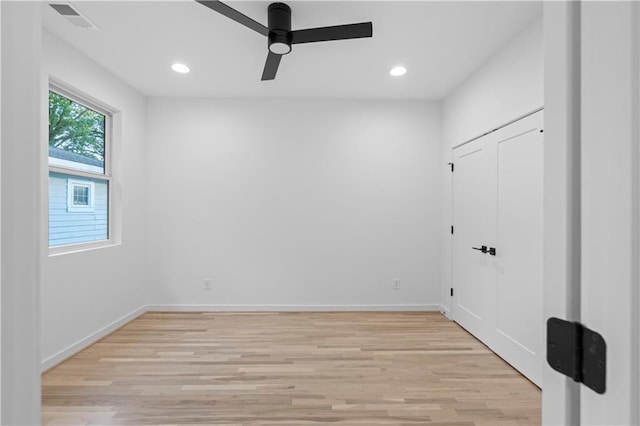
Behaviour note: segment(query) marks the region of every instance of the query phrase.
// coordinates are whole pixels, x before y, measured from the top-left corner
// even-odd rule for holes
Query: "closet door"
[[[543,113],[539,112],[492,133],[491,144],[495,144],[497,208],[496,260],[497,276],[495,295],[495,326],[491,344],[492,349],[536,384],[541,386],[544,357],[543,332],[544,327],[543,310],[543,201]]]
[[[453,265],[452,276],[454,292],[453,299],[453,319],[481,340],[488,344],[491,340],[492,318],[494,312],[492,308],[496,276],[493,257],[480,250],[483,245],[488,246],[492,237],[495,233],[495,220],[492,220],[495,195],[491,182],[492,157],[488,135],[453,150],[453,159],[455,167],[453,178],[453,223],[455,227],[452,247]]]
[[[544,357],[543,332],[543,227],[543,190],[543,112],[538,112],[453,150],[454,165],[453,188],[453,222],[455,229],[453,237],[453,319],[461,325],[536,384],[541,385]],[[487,253],[474,249],[487,246]]]

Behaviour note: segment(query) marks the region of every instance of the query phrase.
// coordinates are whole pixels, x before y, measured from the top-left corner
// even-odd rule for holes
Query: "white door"
[[[483,245],[487,248],[495,231],[488,226],[491,222],[492,206],[488,199],[494,196],[491,192],[490,177],[491,161],[489,137],[486,136],[452,150],[455,169],[453,177],[453,222],[455,228],[453,238],[453,260],[452,283],[454,291],[453,300],[453,318],[463,327],[486,343],[490,341],[491,319],[491,297],[496,278],[496,271],[491,256],[479,250]]]
[[[536,384],[541,386],[544,357],[543,331],[544,323],[542,306],[543,292],[543,132],[543,112],[538,112],[453,150],[454,171],[453,182],[453,290],[453,319],[461,325]],[[483,246],[487,248],[486,253],[477,249]]]
[[[492,341],[492,349],[536,384],[541,387],[544,355],[543,332],[544,328],[543,309],[543,219],[543,112],[539,112],[500,129],[491,135],[495,150],[497,170],[495,183],[497,190],[497,215],[496,256],[497,278],[495,293],[495,331]]]
[[[582,49],[581,54],[581,116],[582,252],[581,321],[583,325],[601,334],[607,343],[606,380],[606,392],[601,395],[582,385],[580,394],[581,423],[593,425],[636,425],[640,423],[639,329],[639,238],[640,160],[639,156],[640,118],[640,51],[639,4],[635,2],[583,2],[581,6]]]

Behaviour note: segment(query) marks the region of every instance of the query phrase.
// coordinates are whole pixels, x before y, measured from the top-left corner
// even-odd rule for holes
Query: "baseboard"
[[[45,371],[60,363],[70,357],[106,336],[108,335],[147,312],[147,306],[143,306],[109,324],[101,329],[95,332],[73,344],[53,355],[41,362],[41,371]]]
[[[195,304],[168,304],[164,305],[147,305],[147,311],[156,312],[261,312],[327,312],[360,311],[432,311],[439,312],[443,308],[438,304],[411,304],[405,305],[401,304],[387,305],[261,305],[217,305]]]
[[[440,307],[439,311],[445,316],[449,319],[452,320],[451,312],[449,308],[443,305],[440,305]]]

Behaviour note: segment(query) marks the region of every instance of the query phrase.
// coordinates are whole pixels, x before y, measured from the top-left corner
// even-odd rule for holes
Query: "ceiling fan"
[[[268,8],[268,26],[265,26],[221,2],[216,0],[195,0],[199,3],[251,29],[267,37],[269,51],[264,68],[261,80],[274,80],[282,57],[291,52],[292,44],[298,44],[337,40],[351,39],[372,37],[372,23],[368,22],[297,30],[291,31],[291,10],[289,6],[283,3],[271,3]]]

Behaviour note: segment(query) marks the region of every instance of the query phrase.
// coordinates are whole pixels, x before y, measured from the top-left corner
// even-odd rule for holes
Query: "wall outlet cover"
[[[203,282],[203,286],[204,290],[210,291],[212,288],[212,283],[211,279],[204,279]]]

